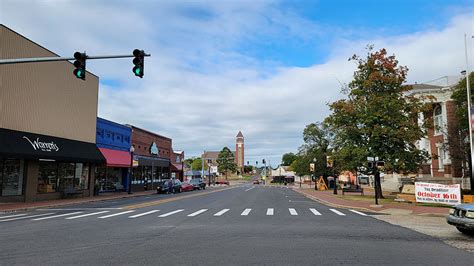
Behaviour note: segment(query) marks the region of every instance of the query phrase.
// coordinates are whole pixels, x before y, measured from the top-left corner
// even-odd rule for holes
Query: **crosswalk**
[[[87,212],[86,210],[75,211],[64,213],[49,212],[45,213],[25,213],[0,216],[0,223],[5,222],[23,220],[42,221],[46,220],[59,219],[72,220],[76,219],[89,218],[106,219],[125,216],[131,219],[135,219],[155,214],[157,218],[164,218],[182,213],[187,217],[193,217],[210,214],[214,217],[219,217],[227,215],[237,215],[245,217],[246,216],[259,215],[261,210],[255,210],[251,208],[239,209],[241,210],[222,209],[213,211],[209,209],[187,210],[183,209],[171,210],[164,212],[160,210],[149,210],[142,212],[139,210],[107,210]],[[323,213],[314,208],[302,209],[288,208],[286,212],[292,217],[301,215],[322,216]],[[340,210],[334,209],[327,209],[331,212],[327,212],[323,215],[330,215],[345,216],[350,213],[359,216],[368,216],[368,214],[356,210],[348,209],[346,213]],[[264,211],[265,216],[271,216],[284,214],[285,210],[284,208],[268,208]]]

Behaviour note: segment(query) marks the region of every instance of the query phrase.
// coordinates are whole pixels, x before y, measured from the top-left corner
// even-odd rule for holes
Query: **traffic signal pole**
[[[30,63],[46,62],[59,61],[69,61],[76,60],[76,58],[74,57],[40,57],[38,58],[29,58],[7,59],[1,59],[0,61],[0,65],[5,64],[9,64]],[[129,58],[136,57],[132,54],[130,55],[107,55],[91,56],[87,55],[86,59],[88,60],[99,59],[108,59],[125,58]],[[144,54],[145,58],[151,56],[151,54]]]

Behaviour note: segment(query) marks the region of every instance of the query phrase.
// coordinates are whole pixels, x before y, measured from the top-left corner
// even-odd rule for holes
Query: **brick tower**
[[[236,137],[236,143],[235,158],[235,162],[237,166],[238,171],[240,171],[240,173],[243,173],[244,169],[244,137],[240,130]]]

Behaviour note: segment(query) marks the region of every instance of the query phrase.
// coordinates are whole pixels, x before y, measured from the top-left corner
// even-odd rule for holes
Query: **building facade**
[[[240,130],[236,137],[235,151],[231,151],[234,157],[234,161],[237,167],[237,169],[239,173],[243,173],[244,171],[245,160],[244,153],[244,137]],[[219,155],[220,151],[204,151],[202,155],[201,154],[201,158],[205,164],[212,166],[217,166],[218,164],[217,159]]]
[[[110,191],[123,191],[128,189],[128,176],[131,165],[131,157],[130,153],[131,141],[131,128],[102,118],[97,118],[96,142],[99,149],[106,160],[106,164],[102,165],[95,170],[95,183],[99,191],[99,192]]]
[[[173,156],[172,143],[172,139],[151,132],[134,126],[130,126],[132,131],[132,144],[134,148],[133,160],[138,163],[133,168],[133,172],[131,180],[132,191],[140,191],[154,189],[156,188],[156,183],[162,179],[169,179],[171,176],[171,157]]]
[[[173,151],[173,153],[170,159],[171,159],[171,165],[170,163],[171,171],[171,178],[180,179],[178,180],[185,181],[184,172],[184,162],[185,158],[184,151]]]
[[[31,63],[0,65],[0,201],[32,201],[56,199],[72,194],[76,196],[93,196],[94,172],[97,164],[106,162],[95,143],[98,93],[98,77],[87,71],[86,80],[76,79],[72,73],[74,69],[73,65],[66,61]],[[57,57],[58,55],[0,24],[0,59],[43,57]]]
[[[454,88],[460,77],[449,79],[445,76],[446,82],[444,85],[427,84],[416,84],[412,85],[413,89],[409,94],[420,97],[423,96],[427,98],[431,106],[430,110],[424,113],[419,115],[419,123],[427,122],[430,126],[427,132],[427,136],[417,142],[417,147],[428,152],[432,158],[426,162],[419,171],[418,179],[443,183],[458,182],[463,175],[463,160],[456,155],[461,154],[461,147],[462,143],[457,133],[458,129],[458,122],[455,115],[456,110],[456,106],[451,98]]]

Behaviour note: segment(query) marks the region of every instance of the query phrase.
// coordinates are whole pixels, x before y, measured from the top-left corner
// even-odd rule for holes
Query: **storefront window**
[[[23,190],[24,168],[24,160],[9,159],[3,161],[0,165],[0,169],[1,173],[0,178],[0,185],[1,192],[0,190],[2,196],[11,196],[22,195]]]
[[[74,187],[75,167],[75,163],[59,163],[58,173],[59,183],[59,187],[61,190],[65,190],[70,189]]]
[[[79,177],[79,186],[76,188],[83,189],[87,189],[89,184],[89,166],[88,164],[84,164],[82,168],[82,172],[80,176]]]
[[[58,175],[57,173],[58,169],[58,165],[56,162],[40,161],[39,164],[39,169],[38,184],[37,191],[40,193],[56,192],[58,188]]]

